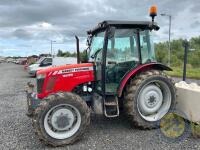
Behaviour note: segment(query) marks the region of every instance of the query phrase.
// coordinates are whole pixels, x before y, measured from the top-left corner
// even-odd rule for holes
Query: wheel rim
[[[147,121],[151,121],[151,122],[160,120],[169,110],[171,105],[171,92],[168,86],[164,81],[156,80],[154,81],[152,81],[143,86],[139,93],[137,101],[137,108],[139,112],[143,119],[144,119]]]
[[[44,127],[47,134],[53,138],[58,139],[64,139],[68,138],[72,136],[79,130],[81,123],[81,116],[79,110],[73,106],[68,104],[60,104],[62,105],[58,105],[50,109],[45,116],[44,121]]]

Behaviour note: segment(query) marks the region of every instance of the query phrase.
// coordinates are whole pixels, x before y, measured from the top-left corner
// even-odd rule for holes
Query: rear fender
[[[123,90],[129,79],[133,77],[139,73],[150,69],[161,70],[161,71],[165,70],[167,71],[171,71],[173,70],[169,67],[161,63],[147,63],[149,64],[144,64],[132,69],[132,70],[125,75],[122,80],[121,79],[120,85],[118,89],[118,97],[121,97],[122,95]]]

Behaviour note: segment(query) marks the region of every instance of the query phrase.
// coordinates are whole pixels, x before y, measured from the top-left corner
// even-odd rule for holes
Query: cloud
[[[28,39],[26,40],[31,39],[32,35],[31,37],[32,34],[29,32],[23,29],[17,29],[13,32],[13,36],[14,36],[19,39]]]
[[[187,0],[183,1],[177,0],[142,0],[138,1],[130,0],[94,0],[90,1],[86,0],[78,0],[74,1],[68,0],[50,0],[46,1],[38,0],[0,0],[0,51],[2,47],[7,48],[6,52],[12,49],[18,50],[25,54],[27,50],[35,52],[49,51],[49,40],[55,40],[62,44],[56,44],[54,48],[56,49],[71,50],[75,50],[75,42],[74,35],[81,37],[81,49],[85,48],[86,31],[94,27],[100,22],[104,20],[150,20],[148,14],[148,10],[151,5],[156,4],[159,12],[156,20],[159,24],[161,28],[156,34],[156,41],[163,41],[168,39],[168,33],[167,33],[169,21],[167,17],[161,17],[159,13],[167,13],[172,15],[172,37],[173,39],[185,36],[189,38],[197,35],[200,29],[199,23],[200,13],[200,5],[197,0]],[[12,46],[9,45],[12,41]],[[6,41],[8,42],[1,42]]]
[[[196,21],[194,22],[190,25],[192,29],[193,28],[199,28],[200,26],[200,21]]]
[[[193,1],[191,9],[190,7],[191,12],[198,13],[200,13],[199,8],[200,8],[200,4],[198,0],[194,0],[196,1]]]

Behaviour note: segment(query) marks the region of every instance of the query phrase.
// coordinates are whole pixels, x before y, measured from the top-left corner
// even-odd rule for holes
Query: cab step
[[[105,100],[104,101],[104,112],[105,116],[110,118],[113,117],[118,117],[119,115],[119,108],[118,99],[117,97],[112,95],[113,96],[107,95]]]
[[[108,106],[116,106],[118,104],[115,102],[105,102],[105,105]]]

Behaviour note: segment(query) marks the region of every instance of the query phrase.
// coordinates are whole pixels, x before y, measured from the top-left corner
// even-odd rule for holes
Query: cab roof
[[[151,21],[122,21],[112,20],[108,20],[106,21],[101,22],[93,29],[88,31],[87,33],[90,34],[94,34],[110,26],[113,26],[117,28],[132,28],[145,29],[154,30],[152,29],[159,30],[159,26],[154,21],[153,25]]]

